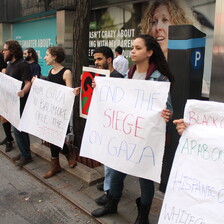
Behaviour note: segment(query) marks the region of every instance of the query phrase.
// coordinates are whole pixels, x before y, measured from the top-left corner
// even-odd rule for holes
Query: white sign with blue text
[[[194,100],[188,100],[185,108],[184,117],[185,122],[189,124],[180,139],[173,164],[159,220],[159,224],[171,224],[175,223],[194,224],[224,224],[224,215],[223,211],[224,201],[224,118],[224,104],[222,103]]]
[[[170,82],[162,82],[139,80],[95,77],[96,84],[89,110],[81,147],[81,156],[91,158],[100,162],[112,168],[128,174],[160,182],[160,178],[163,154],[164,154],[165,136],[166,123],[161,116],[161,111],[166,108],[166,103],[170,86]]]
[[[18,128],[19,123],[20,119],[20,98],[17,93],[21,90],[22,82],[3,73],[0,73],[0,115],[1,115],[7,120],[15,127]]]
[[[20,125],[19,127],[21,131],[27,132],[40,138],[48,142],[58,146],[62,148],[64,143],[66,134],[68,127],[71,115],[74,102],[74,96],[72,88],[54,83],[36,78],[32,85],[21,119]]]

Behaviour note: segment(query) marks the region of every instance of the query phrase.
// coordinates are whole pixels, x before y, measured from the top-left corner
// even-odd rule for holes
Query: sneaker
[[[106,205],[108,201],[108,195],[106,191],[102,196],[96,199],[95,198],[95,202],[99,205]]]
[[[0,143],[0,145],[6,144],[7,140],[7,138],[3,139]]]
[[[13,145],[12,142],[8,142],[7,140],[6,145],[5,152],[9,152],[13,149]]]
[[[21,154],[19,154],[13,157],[12,158],[13,161],[17,161],[21,159]]]
[[[27,158],[25,158],[21,157],[20,160],[17,161],[15,166],[20,167],[22,167],[27,164],[31,162],[32,162],[32,158],[31,157]]]
[[[104,183],[99,184],[97,185],[97,189],[100,191],[104,191],[103,186],[104,188]]]

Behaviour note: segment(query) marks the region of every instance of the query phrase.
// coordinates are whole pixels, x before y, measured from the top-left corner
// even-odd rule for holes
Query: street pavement
[[[96,219],[89,216],[93,210],[99,207],[95,202],[94,199],[102,195],[102,192],[98,191],[95,185],[102,180],[103,168],[101,167],[94,169],[88,167],[80,163],[73,169],[69,168],[65,158],[61,154],[60,160],[63,170],[64,171],[51,178],[45,180],[42,176],[50,167],[50,149],[41,144],[41,140],[31,135],[31,147],[33,159],[33,162],[23,167],[23,169],[18,170],[18,168],[14,167],[13,162],[9,160],[12,167],[9,174],[12,173],[16,176],[16,172],[26,173],[26,171],[34,177],[33,182],[37,183],[41,182],[46,185],[49,190],[53,190],[67,199],[67,201],[76,206],[87,215],[87,219],[82,220],[78,217],[79,221],[75,221],[72,223],[92,223],[115,224],[133,224],[137,216],[137,208],[135,204],[135,200],[140,194],[138,178],[129,175],[125,180],[125,185],[122,197],[118,207],[118,213],[100,218]],[[156,191],[149,217],[150,221],[150,224],[157,224],[160,211],[164,195],[158,189],[158,185],[156,185]],[[18,148],[8,153],[4,153],[4,147],[0,146],[1,157],[2,159],[6,158],[10,159],[18,153]],[[73,209],[63,210],[63,215],[69,216],[69,218],[74,216]],[[23,220],[30,219],[30,212],[25,212],[23,216]],[[59,223],[71,223],[69,222],[59,222],[52,220],[52,222],[38,222],[41,223],[50,223],[54,224]],[[6,200],[7,190],[1,190],[1,199],[3,194]],[[3,139],[4,134],[1,126],[0,131],[0,139]],[[18,185],[17,192],[23,192],[22,186]],[[30,189],[34,195],[37,191],[31,187]],[[21,224],[32,223],[39,223],[37,222],[21,222]],[[41,213],[38,212],[40,220],[46,216],[41,217]],[[23,199],[30,198],[26,194]],[[12,222],[8,222],[4,223],[0,222],[2,224],[10,223],[15,224]],[[50,204],[51,199],[46,199]],[[62,202],[56,202],[57,206]],[[42,200],[45,196],[38,200]],[[4,205],[3,201],[0,205]],[[47,189],[42,192],[47,192]],[[50,208],[54,206],[49,205]],[[9,210],[14,208],[12,206]],[[16,144],[14,144],[15,148],[16,148]],[[1,179],[6,177],[0,177]],[[6,187],[2,189],[8,188]],[[2,169],[1,174],[2,176]]]
[[[0,223],[3,224],[69,224],[78,223],[85,224],[83,223],[94,224],[99,222],[94,221],[91,217],[82,211],[76,206],[60,195],[47,186],[46,186],[40,182],[28,173],[23,169],[19,169],[14,166],[14,163],[1,153],[0,154],[0,216]]]

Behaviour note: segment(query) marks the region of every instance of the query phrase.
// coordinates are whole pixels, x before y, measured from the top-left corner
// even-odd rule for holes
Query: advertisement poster
[[[108,46],[114,51],[117,46],[121,46],[123,49],[123,54],[129,61],[129,65],[131,62],[130,57],[130,53],[132,48],[132,44],[135,37],[139,34],[139,30],[138,23],[140,22],[141,8],[141,4],[137,3],[138,4],[128,4],[123,7],[115,6],[93,11],[91,15],[91,20],[89,30],[89,53],[90,63],[93,62],[93,57],[92,59],[94,49],[101,46]]]
[[[95,78],[95,76],[109,77],[110,75],[110,71],[105,69],[100,69],[89,67],[83,67],[82,70],[83,71],[82,76],[81,85],[80,104],[80,117],[87,118],[88,113],[91,100],[93,92],[92,83],[93,78]]]
[[[46,18],[42,19],[29,21],[20,23],[13,24],[13,38],[19,42],[23,49],[24,50],[29,47],[31,47],[35,49],[38,55],[39,59],[38,63],[41,67],[41,70],[42,76],[48,76],[49,66],[47,66],[45,61],[44,58],[46,53],[46,49],[50,46],[56,46],[56,37],[57,33],[56,28],[56,17],[49,17],[51,18]]]
[[[145,2],[113,6],[101,9],[93,10],[91,14],[91,18],[89,34],[89,55],[90,63],[94,64],[92,56],[93,52],[96,47],[104,46],[108,46],[114,51],[117,46],[121,46],[123,49],[123,54],[129,61],[129,65],[132,65],[132,60],[131,62],[130,55],[133,41],[140,33],[140,24],[145,12],[148,8],[149,3],[154,1],[145,1]],[[206,97],[210,96],[209,95],[211,72],[212,55],[213,41],[214,25],[215,5],[215,1],[194,0],[187,0],[185,5],[183,0],[180,0],[180,7],[184,7],[186,5],[191,8],[195,16],[199,23],[198,27],[200,31],[206,34],[205,59],[204,65],[205,65],[203,77],[203,81],[202,96]],[[185,12],[190,12],[187,8]],[[187,15],[187,17],[191,18],[191,15]],[[144,32],[145,35],[150,33]],[[157,34],[162,36],[165,34]],[[172,12],[176,15],[178,13]],[[182,22],[181,24],[187,24]]]

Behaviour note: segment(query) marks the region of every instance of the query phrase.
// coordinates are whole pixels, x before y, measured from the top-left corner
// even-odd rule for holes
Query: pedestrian
[[[173,78],[169,70],[168,65],[165,58],[163,53],[159,45],[156,40],[152,37],[148,35],[139,35],[133,42],[131,54],[131,58],[134,64],[129,70],[128,75],[128,79],[136,79],[156,81],[167,81],[173,82]],[[118,204],[122,195],[124,180],[127,174],[120,172],[121,171],[112,170],[111,175],[111,181],[107,204],[103,207],[95,210],[91,213],[95,217],[100,217],[109,214],[117,213]],[[143,178],[139,178],[140,187],[141,191],[141,197],[136,199],[136,203],[138,208],[138,216],[134,224],[149,224],[148,216],[151,206],[154,194],[154,184],[152,180],[145,179]],[[172,107],[169,95],[167,102],[167,108],[162,111],[161,115],[166,122],[170,121],[172,114]]]
[[[117,48],[116,46],[115,53],[116,57],[113,61],[113,66],[115,70],[116,70],[124,76],[125,76],[127,71],[128,71],[129,67],[129,63],[127,59],[122,55],[123,50],[122,47],[118,46]]]
[[[96,48],[93,53],[95,67],[99,69],[108,69],[110,72],[110,77],[115,78],[123,78],[124,76],[116,70],[113,66],[113,59],[114,57],[113,52],[110,47],[102,46],[97,48]],[[100,197],[95,200],[97,204],[101,205],[105,205],[108,201],[108,194],[110,183],[111,177],[111,173],[112,169],[106,166],[104,166],[104,179],[103,188],[104,194]],[[102,187],[98,186],[98,189],[101,190],[101,188]]]
[[[32,75],[37,77],[40,78],[41,76],[41,68],[39,64],[38,63],[38,57],[37,53],[34,48],[26,48],[23,53],[24,58],[30,66],[31,67]]]
[[[61,47],[53,46],[55,47],[48,47],[44,59],[46,62],[46,64],[52,66],[52,67],[49,72],[47,80],[51,82],[70,87],[72,87],[72,75],[71,71],[63,66],[62,63],[64,60],[66,56],[63,48]],[[54,144],[50,144],[51,156],[51,169],[42,177],[47,178],[49,178],[60,172],[61,172],[61,168],[59,160],[59,155],[60,151],[65,156],[68,161],[70,168],[74,168],[77,164],[75,156],[75,152],[73,148],[70,150],[66,143],[65,142],[62,149]]]
[[[7,121],[4,117],[0,116],[0,119],[3,126],[4,131],[6,136],[0,143],[0,145],[2,145],[6,144],[5,151],[6,152],[8,152],[12,150],[13,148],[13,140],[14,140],[11,133],[11,126],[10,122]],[[6,71],[7,64],[4,60],[4,57],[2,53],[0,53],[0,72],[5,73]]]
[[[32,77],[31,70],[29,66],[23,59],[23,53],[22,48],[18,42],[18,41],[13,40],[9,40],[5,42],[5,43],[3,51],[4,59],[7,63],[8,62],[6,70],[6,74],[18,80],[22,81],[22,85],[21,90],[17,93],[20,98],[20,116],[21,116],[26,103],[31,86],[31,81]],[[32,160],[30,148],[30,141],[28,133],[20,131],[13,127],[13,131],[15,136],[16,142],[18,146],[20,153],[20,154],[13,158],[16,162],[16,166],[21,167],[31,162]]]
[[[170,25],[177,25],[190,24],[196,27],[200,27],[199,23],[191,10],[184,1],[176,0],[153,0],[155,1],[150,1],[140,24],[142,34],[148,34],[154,37],[160,45],[163,52],[167,60],[168,52],[168,29]]]

